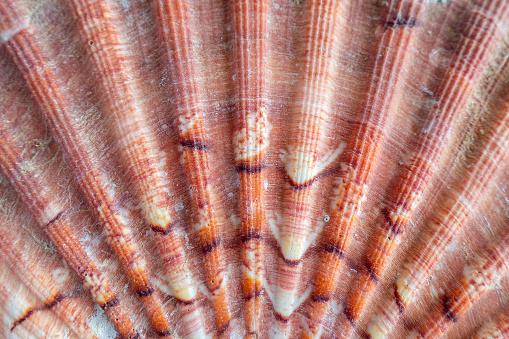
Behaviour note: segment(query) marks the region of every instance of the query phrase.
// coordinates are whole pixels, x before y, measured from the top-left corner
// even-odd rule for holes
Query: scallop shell
[[[5,338],[171,338],[283,338],[287,337],[318,338],[500,338],[509,337],[509,45],[509,2],[505,0],[440,1],[400,0],[230,0],[0,0],[0,228],[0,332]]]

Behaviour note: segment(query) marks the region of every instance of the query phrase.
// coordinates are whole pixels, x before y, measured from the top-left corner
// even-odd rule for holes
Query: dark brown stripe
[[[164,235],[168,235],[172,230],[172,223],[168,224],[166,228],[163,228],[159,226],[153,225],[150,226],[152,230],[153,231],[158,234]]]
[[[257,163],[255,164],[247,163],[244,162],[237,165],[237,172],[244,172],[250,174],[258,173],[262,171],[265,167],[266,166],[265,163]]]
[[[57,294],[53,299],[51,302],[45,304],[45,308],[47,309],[51,309],[52,308],[65,298],[65,297],[59,294]]]
[[[180,143],[183,147],[196,149],[199,150],[207,150],[208,148],[203,141],[194,140],[188,139],[182,139],[181,138]]]
[[[261,295],[261,290],[256,290],[255,292],[248,294],[250,295],[245,295],[244,297],[246,301],[247,301],[255,297],[260,297]]]
[[[369,259],[367,259],[365,260],[365,264],[366,270],[367,270],[372,281],[373,281],[377,284],[379,280],[373,268],[373,265]]]
[[[149,286],[143,289],[137,290],[137,293],[139,297],[144,297],[152,295],[154,292],[154,288],[152,288],[149,284]]]
[[[397,289],[397,286],[394,286],[394,295],[395,301],[398,307],[399,313],[403,313],[405,308],[400,295]]]
[[[289,321],[289,318],[283,317],[280,313],[276,312],[274,312],[276,320],[281,322],[286,323]]]
[[[223,327],[218,329],[219,335],[225,334],[224,333],[228,328],[230,324],[230,321],[228,321],[228,323],[227,321]]]
[[[332,253],[338,256],[342,259],[344,258],[344,254],[342,250],[335,244],[329,244],[331,243],[324,245],[324,250],[329,253]]]
[[[178,301],[176,302],[182,305],[188,306],[193,304],[197,301],[194,299],[188,301],[180,299],[176,297],[175,296],[175,300]]]
[[[167,331],[156,331],[157,335],[160,336],[164,337],[167,336],[173,336],[173,331],[169,330]]]
[[[118,299],[116,297],[112,297],[111,299],[104,304],[100,304],[100,306],[103,310],[107,310],[118,305],[120,303]]]
[[[352,326],[355,326],[355,321],[353,316],[351,312],[348,308],[349,307],[344,307],[343,312],[348,320]]]
[[[317,302],[321,303],[324,302],[328,302],[330,300],[331,296],[329,295],[321,295],[313,293],[312,298],[313,302]]]
[[[216,247],[220,246],[221,242],[221,238],[216,238],[218,239],[213,239],[212,243],[208,244],[209,245],[204,246],[202,250],[204,254],[207,254],[213,251]]]
[[[458,317],[452,309],[452,300],[450,299],[446,296],[445,295],[442,299],[442,307],[445,318],[449,321],[454,322],[454,323],[458,321]]]
[[[23,322],[34,313],[37,311],[43,310],[47,310],[51,309],[64,299],[65,297],[59,294],[58,294],[50,301],[46,301],[44,305],[45,306],[34,307],[36,308],[31,308],[27,311],[25,313],[22,317],[16,320],[13,324],[10,330],[13,331],[17,325],[21,324]]]
[[[262,236],[256,232],[252,232],[245,235],[244,234],[241,238],[241,240],[243,243],[255,239],[262,239]]]
[[[312,185],[317,178],[317,176],[309,180],[302,184],[299,184],[295,183],[287,174],[288,181],[293,189],[295,190],[299,190],[304,189]]]
[[[24,315],[20,318],[15,321],[11,327],[10,331],[12,332],[16,327],[18,325],[25,321],[26,319],[36,311],[39,309],[28,309],[30,310],[26,311]]]
[[[63,216],[63,211],[61,212],[45,225],[44,228],[45,229],[47,228],[58,220]]]
[[[400,224],[398,223],[393,222],[391,218],[390,217],[390,211],[386,208],[384,208],[380,211],[389,227],[386,227],[383,223],[381,226],[382,228],[389,229],[391,230],[393,234],[398,235],[402,234],[403,230]]]
[[[283,258],[285,257],[281,254],[283,261],[286,265],[294,267],[299,265],[301,261],[300,259],[298,260],[289,260],[285,258]]]
[[[409,28],[415,27],[419,25],[419,22],[414,18],[397,18],[396,20],[392,20],[384,22],[384,30],[387,30],[388,28],[407,27],[411,27]]]

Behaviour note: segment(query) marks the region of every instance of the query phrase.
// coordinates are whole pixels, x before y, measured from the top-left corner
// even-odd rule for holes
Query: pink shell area
[[[305,338],[503,338],[509,335],[509,199],[508,195],[509,107],[508,79],[509,3],[505,0],[440,1],[424,0],[361,1],[311,0],[161,0],[145,1],[123,0],[0,0],[0,310],[1,337],[74,338],[154,337]]]

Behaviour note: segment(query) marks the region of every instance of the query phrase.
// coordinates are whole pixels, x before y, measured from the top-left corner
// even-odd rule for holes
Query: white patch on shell
[[[407,220],[412,216],[420,201],[421,196],[417,193],[415,192],[411,192],[408,200],[410,203],[408,208],[403,208],[406,206],[401,205],[397,207],[395,211],[389,211],[389,216],[392,222],[396,223],[399,219]]]
[[[62,284],[66,282],[69,277],[69,270],[61,268],[57,268],[52,271],[52,276],[54,280],[57,284]]]
[[[307,299],[311,292],[311,288],[308,289],[299,299],[295,299],[294,292],[293,290],[289,290],[281,288],[278,292],[274,306],[274,310],[284,317],[290,317],[294,310],[298,308],[303,301]]]
[[[406,338],[409,339],[417,339],[422,338],[418,332],[414,330],[415,331],[412,331],[408,334]]]
[[[312,291],[312,287],[310,287],[297,299],[295,299],[295,294],[293,290],[289,290],[282,288],[278,289],[278,291],[274,305],[274,308],[277,313],[286,318],[290,317],[293,312],[308,298]],[[272,329],[276,332],[278,332],[277,328],[275,327]]]
[[[258,280],[262,277],[261,276],[256,274],[258,270],[257,269],[256,264],[254,265],[246,265],[246,263],[244,263],[244,274],[245,274],[250,278]],[[255,249],[251,249],[244,254],[247,256],[247,260],[245,260],[249,263],[254,263],[256,260],[256,254]]]
[[[290,234],[292,233],[282,236],[280,245],[283,256],[286,260],[296,261],[301,259],[307,248],[306,245],[306,237],[301,234]],[[309,225],[310,221],[309,219],[306,219],[306,227],[310,227],[312,225]]]
[[[336,149],[330,151],[319,160],[315,160],[315,150],[304,147],[299,147],[299,149],[293,150],[293,148],[289,147],[287,152],[281,154],[281,158],[285,163],[285,169],[292,182],[298,185],[304,184],[312,180],[322,171],[337,159],[339,155],[343,152],[346,146],[346,142],[342,142]]]
[[[396,288],[403,304],[404,305],[408,305],[413,295],[413,291],[412,290],[414,286],[414,280],[418,279],[416,276],[413,280],[411,272],[417,270],[413,270],[413,264],[407,263],[403,266],[403,270],[400,275],[398,275],[396,282]]]
[[[210,225],[208,216],[207,211],[205,208],[201,208],[196,210],[196,222],[193,224],[196,231],[200,231]]]
[[[186,133],[194,127],[197,123],[199,119],[200,115],[196,114],[189,114],[181,113],[178,115],[179,123],[179,132],[181,135]]]
[[[241,221],[239,217],[235,214],[232,214],[230,217],[231,224],[236,228],[234,229],[239,229],[240,227]]]
[[[278,221],[274,219],[269,217],[268,219],[267,217],[267,222],[272,233],[277,242],[280,243],[280,235],[278,226]],[[280,218],[281,217],[277,218],[280,219]]]
[[[383,324],[385,324],[384,320],[380,314],[377,314],[372,317],[368,325],[366,332],[372,339],[385,339],[387,333],[389,329]]]
[[[0,43],[2,44],[8,41],[15,35],[21,31],[29,27],[30,21],[28,16],[22,16],[18,22],[10,28],[6,30],[0,32]]]
[[[147,219],[151,225],[165,229],[171,221],[170,213],[165,209],[159,208],[155,206],[155,204],[149,202],[148,198],[144,198],[142,203],[142,207]]]
[[[189,279],[181,279],[180,281],[176,282],[174,282],[172,288],[173,286],[174,293],[177,298],[181,300],[188,301],[194,300],[196,298],[197,292],[197,287],[191,284],[188,280]]]
[[[87,325],[92,329],[97,336],[102,339],[113,339],[117,337],[117,333],[113,325],[109,320],[104,312],[97,303],[94,307],[94,312],[86,320]]]
[[[159,276],[154,276],[152,279],[153,284],[165,294],[171,296],[175,296],[175,294],[172,288],[171,287],[169,280],[166,275],[163,275]],[[126,286],[128,286],[127,283]]]
[[[239,131],[235,132],[233,140],[235,147],[235,160],[240,161],[247,160],[252,157],[263,154],[268,146],[268,137],[270,130],[269,125],[265,118],[266,110],[263,106],[258,114],[249,114],[245,122],[246,126]]]
[[[185,207],[183,202],[179,202],[175,204],[174,210],[177,212],[184,209],[184,207]]]
[[[490,321],[482,326],[482,327],[478,332],[476,336],[476,338],[504,338],[504,336],[503,329],[499,327],[499,324],[495,321]]]
[[[305,223],[304,230],[313,229],[315,230],[309,234],[291,234],[283,236],[281,244],[280,243],[282,254],[286,260],[300,260],[307,250],[315,241],[317,237],[323,229],[325,222],[323,221],[318,222],[315,227],[312,226],[313,220],[306,218]]]

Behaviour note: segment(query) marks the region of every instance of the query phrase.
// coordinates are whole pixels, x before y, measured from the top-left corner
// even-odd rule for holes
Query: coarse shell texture
[[[509,338],[509,1],[505,0],[150,0],[0,0],[0,338]]]

